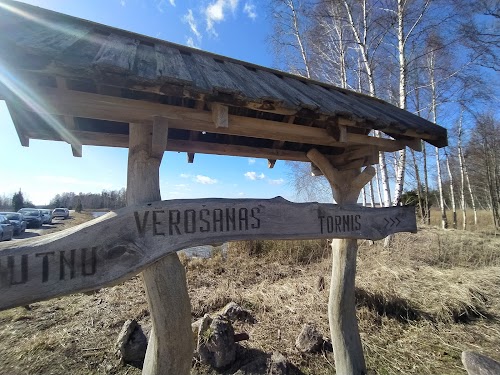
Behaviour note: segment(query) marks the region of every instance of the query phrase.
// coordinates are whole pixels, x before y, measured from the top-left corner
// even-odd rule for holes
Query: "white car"
[[[42,212],[43,218],[43,224],[47,223],[48,224],[52,224],[52,217],[53,219],[52,211],[48,209],[40,209],[41,214]]]
[[[55,208],[52,212],[52,217],[55,218],[61,218],[65,219],[69,218],[69,210],[66,208]]]

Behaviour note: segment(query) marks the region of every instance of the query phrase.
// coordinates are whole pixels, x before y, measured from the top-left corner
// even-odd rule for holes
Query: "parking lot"
[[[91,214],[86,212],[78,213],[74,211],[70,210],[70,215],[68,219],[53,218],[51,224],[44,224],[39,228],[27,228],[25,232],[19,235],[13,237],[12,241],[17,241],[21,239],[31,238],[63,230],[75,226],[92,219],[93,218]]]

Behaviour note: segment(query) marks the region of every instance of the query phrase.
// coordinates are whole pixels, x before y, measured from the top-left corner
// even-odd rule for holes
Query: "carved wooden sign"
[[[23,305],[58,296],[95,289],[124,281],[165,255],[188,247],[239,240],[341,238],[380,239],[397,232],[416,232],[416,219],[413,207],[368,208],[356,206],[340,206],[332,204],[306,203],[292,203],[278,196],[271,200],[251,199],[204,199],[160,201],[141,206],[127,207],[75,227],[51,234],[0,245],[0,310]]]

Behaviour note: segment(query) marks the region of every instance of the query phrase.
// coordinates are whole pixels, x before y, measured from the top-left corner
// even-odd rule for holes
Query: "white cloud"
[[[180,176],[182,178],[189,178],[193,175],[182,173],[181,173]]]
[[[201,38],[201,35],[199,31],[197,26],[197,22],[193,14],[192,9],[188,9],[188,13],[187,14],[183,16],[182,21],[188,23],[188,24],[192,33],[198,38]]]
[[[254,20],[257,18],[257,14],[255,5],[254,4],[250,2],[246,2],[244,5],[244,6],[243,10],[246,15],[253,20]]]
[[[164,0],[156,0],[156,7],[159,12],[163,13],[165,10],[166,5],[166,1]]]
[[[265,176],[262,172],[260,175],[256,173],[258,172],[249,171],[244,174],[245,177],[250,180],[261,180],[265,178]]]
[[[195,178],[195,182],[202,184],[216,184],[218,181],[207,176],[199,175],[198,174]]]
[[[169,0],[170,4],[175,7],[176,6],[175,1],[176,0]]]
[[[257,159],[251,158],[248,159],[248,164],[251,165],[255,164],[256,160]]]
[[[187,37],[186,41],[186,45],[193,48],[199,48],[195,43],[192,37]]]
[[[120,0],[120,2],[121,6],[125,7],[126,5],[126,4],[125,0]]]
[[[193,13],[192,9],[188,9],[188,13],[183,16],[182,19],[183,22],[188,24],[191,32],[193,33],[196,38],[196,43],[192,36],[187,37],[186,42],[187,45],[191,47],[198,48],[200,47],[202,36],[199,30],[198,29],[198,23],[193,14]]]
[[[285,182],[284,179],[280,178],[281,179],[269,179],[268,182],[269,184],[274,185],[281,185]]]
[[[234,13],[235,12],[239,2],[239,0],[216,0],[208,5],[205,11],[206,21],[207,25],[206,29],[210,32],[217,36],[217,34],[214,28],[214,24],[223,21],[228,10]]]

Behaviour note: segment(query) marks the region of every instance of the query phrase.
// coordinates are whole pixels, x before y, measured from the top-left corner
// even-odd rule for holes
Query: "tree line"
[[[458,210],[465,216],[467,208],[491,210],[496,226],[500,225],[499,206],[500,191],[498,90],[495,83],[498,79],[500,35],[496,26],[500,17],[498,2],[493,0],[315,0],[271,0],[268,10],[274,25],[274,32],[270,39],[281,67],[293,73],[380,98],[448,128],[449,146],[443,149],[423,144],[421,153],[405,150],[395,153],[380,153],[376,177],[364,190],[363,203],[368,204],[394,205],[403,201],[403,191],[414,191],[418,198],[421,216],[424,222],[430,223],[429,211],[432,204],[440,208],[443,228],[447,228],[450,209],[452,225],[456,227]],[[308,199],[331,194],[327,185],[306,177],[311,174],[307,165],[291,164],[291,173],[298,192]],[[375,131],[374,136],[385,137],[382,133]],[[437,191],[437,202],[433,202],[435,195]]]
[[[39,208],[49,208],[64,207],[70,209],[74,209],[78,211],[85,210],[89,210],[108,209],[112,210],[124,207],[126,206],[126,188],[118,190],[104,190],[100,193],[83,193],[65,192],[60,194],[56,194],[50,201],[48,205]],[[0,209],[7,211],[12,210],[16,211],[24,207],[35,207],[34,204],[25,198],[21,190],[12,196],[0,195]]]

